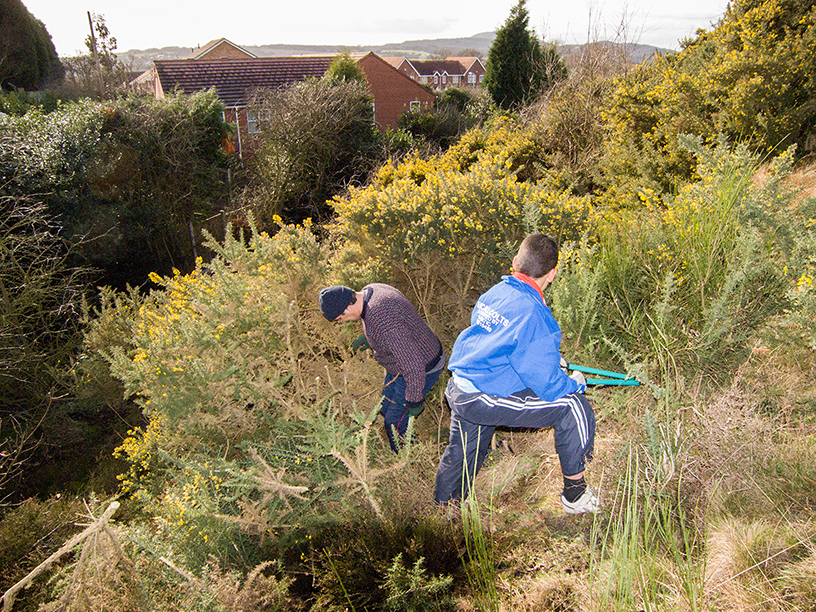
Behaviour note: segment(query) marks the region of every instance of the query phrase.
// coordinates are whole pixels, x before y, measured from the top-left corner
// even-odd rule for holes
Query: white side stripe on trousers
[[[480,394],[463,402],[456,402],[459,406],[478,401],[492,407],[497,407],[517,411],[522,411],[530,409],[557,408],[568,406],[576,423],[580,441],[582,446],[586,446],[588,439],[588,425],[584,411],[577,397],[571,394],[553,402],[548,402],[532,396],[526,399],[510,397],[506,398],[493,396],[485,394]]]

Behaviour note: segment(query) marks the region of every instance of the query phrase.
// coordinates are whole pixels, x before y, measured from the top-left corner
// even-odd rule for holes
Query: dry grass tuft
[[[802,610],[813,609],[816,605],[816,544],[812,540],[806,543],[807,555],[801,559],[790,564],[782,569],[780,581],[782,588],[793,607]]]
[[[576,612],[582,609],[577,594],[577,578],[557,571],[552,573],[543,573],[530,580],[520,579],[515,579],[506,603],[501,609],[516,612],[543,612],[547,611],[558,612]]]
[[[801,191],[800,195],[804,198],[811,198],[816,197],[816,164],[796,168],[791,174],[788,180],[792,186]]]
[[[812,540],[816,532],[816,526],[808,523],[790,524],[775,524],[765,520],[752,521],[733,517],[721,517],[711,529],[707,546],[706,597],[717,610],[751,611],[768,610],[803,610],[814,604],[816,568],[816,548]]]
[[[797,200],[816,197],[816,163],[795,167],[785,180],[785,184],[796,192],[797,196]],[[772,162],[767,162],[762,165],[755,174],[753,178],[754,183],[758,188],[764,186],[772,175]]]
[[[738,491],[743,492],[751,491],[754,487],[751,471],[746,468],[754,463],[757,458],[767,454],[772,440],[774,424],[760,416],[758,398],[745,388],[741,377],[737,375],[732,385],[708,405],[694,407],[694,426],[696,434],[691,452],[697,460],[693,468],[694,474],[702,486],[708,499],[709,510],[718,511],[722,509],[728,496]]]

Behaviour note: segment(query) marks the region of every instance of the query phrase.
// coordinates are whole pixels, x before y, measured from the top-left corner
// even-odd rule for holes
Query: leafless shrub
[[[693,469],[707,494],[712,509],[722,505],[725,497],[736,491],[748,491],[755,487],[749,466],[753,465],[758,457],[766,456],[772,444],[773,424],[760,416],[758,398],[747,390],[742,379],[736,376],[732,385],[710,403],[704,406],[698,406],[694,408],[695,439],[692,451],[697,462]]]
[[[72,350],[78,344],[78,309],[81,292],[81,272],[68,266],[66,251],[57,234],[57,229],[48,218],[43,205],[23,198],[0,197],[0,334],[0,482],[0,503],[11,493],[13,484],[19,483],[29,458],[41,441],[43,422],[53,417],[53,406],[68,388],[66,372]]]
[[[326,202],[351,184],[362,184],[378,154],[376,131],[373,125],[371,100],[365,83],[354,81],[333,82],[325,79],[309,81],[272,91],[257,90],[249,108],[259,120],[259,129],[249,144],[250,184],[243,196],[244,202],[251,208],[260,227],[264,229],[270,226],[273,216],[278,215],[289,221],[301,221],[306,218],[325,219],[330,213]]]
[[[575,176],[587,173],[596,164],[601,152],[604,122],[602,115],[603,102],[611,89],[614,77],[624,73],[627,64],[624,51],[620,46],[602,42],[596,42],[581,46],[579,52],[570,56],[567,78],[559,82],[525,110],[524,117],[535,129],[537,137],[550,155],[550,166],[557,168],[567,168]]]

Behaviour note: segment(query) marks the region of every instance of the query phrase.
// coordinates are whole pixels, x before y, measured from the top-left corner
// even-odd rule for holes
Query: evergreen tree
[[[61,78],[64,72],[51,38],[42,22],[36,19],[19,0],[0,0],[0,88],[9,89],[38,90],[51,81]]]
[[[357,62],[351,56],[347,51],[336,56],[326,73],[325,77],[331,81],[337,82],[346,81],[358,81],[368,83],[365,74]]]
[[[496,103],[502,108],[509,109],[515,108],[528,101],[537,93],[548,88],[566,75],[566,70],[560,57],[552,46],[543,47],[534,33],[528,29],[529,15],[525,6],[526,0],[519,0],[518,4],[511,9],[510,15],[505,23],[498,31],[489,52],[484,81],[485,86]]]

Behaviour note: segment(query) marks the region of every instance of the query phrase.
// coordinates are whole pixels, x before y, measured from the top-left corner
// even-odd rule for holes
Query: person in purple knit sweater
[[[418,416],[424,408],[424,400],[444,369],[446,361],[441,342],[424,321],[412,305],[399,290],[386,284],[372,283],[357,291],[345,286],[336,285],[322,289],[319,296],[319,302],[322,313],[328,320],[341,322],[361,320],[364,337],[354,344],[371,347],[375,360],[386,369],[381,412],[392,451],[398,452],[398,441],[404,438],[410,416]]]

